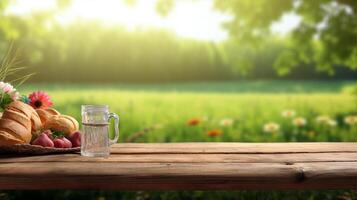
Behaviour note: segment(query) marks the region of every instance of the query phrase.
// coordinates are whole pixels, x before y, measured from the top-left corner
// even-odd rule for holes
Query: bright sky
[[[153,27],[164,28],[172,31],[182,37],[204,40],[221,41],[227,38],[228,33],[220,27],[224,21],[230,20],[230,16],[219,12],[213,9],[213,0],[184,0],[176,1],[175,7],[166,17],[162,17],[156,13],[155,8],[156,0],[137,0],[136,4],[132,6],[128,6],[123,2],[119,0],[73,0],[72,5],[67,9],[59,13],[55,18],[58,22],[64,25],[69,24],[77,19],[98,20],[105,24],[110,26],[119,24],[130,30],[140,27]],[[43,10],[54,9],[56,6],[56,0],[16,0],[16,2],[10,5],[6,12],[11,14],[26,15],[37,10]],[[272,25],[272,31],[279,34],[286,34],[299,23],[299,18],[294,15],[290,14],[283,17],[281,21]]]

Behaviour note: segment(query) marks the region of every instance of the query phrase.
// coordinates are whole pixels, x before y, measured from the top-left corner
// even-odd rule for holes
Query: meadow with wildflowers
[[[355,88],[356,82],[346,81],[307,82],[289,81],[255,81],[253,82],[225,82],[159,85],[87,85],[39,84],[35,85],[27,84],[18,89],[22,94],[29,94],[34,91],[42,90],[48,93],[53,99],[54,107],[60,111],[74,116],[80,120],[80,104],[108,104],[111,111],[118,113],[120,117],[120,129],[121,133],[120,142],[252,142],[312,141],[357,141],[357,98]],[[281,191],[277,190],[221,191],[87,191],[65,191],[60,190],[51,192],[41,191],[26,191],[20,192],[12,191],[0,194],[4,197],[16,197],[20,199],[36,196],[41,196],[45,199],[51,199],[54,195],[59,199],[210,199],[315,199],[357,199],[357,194],[356,190],[293,190]]]
[[[108,104],[111,111],[118,113],[121,118],[120,124],[121,134],[120,142],[271,142],[294,141],[357,141],[357,98],[350,88],[356,82],[340,82],[336,81],[314,82],[264,81],[262,82],[235,82],[203,83],[160,85],[70,85],[27,85],[19,89],[22,92],[27,93],[38,90],[43,90],[49,93],[54,101],[54,107],[63,112],[74,116],[80,120],[80,104]],[[132,138],[133,134],[149,128],[151,130]]]

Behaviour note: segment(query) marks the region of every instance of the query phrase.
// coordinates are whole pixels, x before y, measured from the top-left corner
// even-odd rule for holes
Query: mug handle
[[[110,143],[110,145],[117,143],[117,142],[119,138],[119,116],[117,114],[113,113],[109,113],[108,122],[109,122],[111,118],[114,118],[115,122],[114,131],[115,129],[115,135],[114,139],[109,139]]]

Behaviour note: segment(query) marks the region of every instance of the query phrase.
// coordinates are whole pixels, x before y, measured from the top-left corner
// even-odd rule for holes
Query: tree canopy
[[[250,45],[259,48],[261,41],[269,38],[270,30],[271,25],[280,19],[286,14],[294,14],[300,17],[300,23],[292,32],[289,36],[291,39],[286,49],[275,59],[275,67],[281,75],[289,73],[294,68],[302,64],[313,64],[318,70],[328,72],[333,75],[335,67],[344,66],[356,70],[357,66],[357,0],[250,0],[214,0],[216,9],[229,14],[233,16],[232,20],[225,23],[224,28],[228,30],[231,37],[237,40],[240,45]],[[158,5],[170,5],[168,6],[159,6],[167,9],[159,9],[163,15],[166,15],[168,7],[172,9],[174,0],[159,0]],[[241,66],[247,66],[250,64],[243,59]]]
[[[215,5],[217,9],[230,14],[235,17],[231,21],[227,22],[224,27],[228,30],[231,36],[238,39],[240,42],[249,41],[250,44],[253,41],[260,41],[266,38],[269,33],[271,24],[281,18],[284,14],[293,13],[301,17],[301,23],[290,33],[291,41],[288,48],[281,53],[276,59],[275,66],[281,74],[287,73],[293,68],[297,66],[301,63],[312,63],[316,66],[318,70],[328,71],[330,73],[334,73],[334,67],[341,66],[346,66],[353,69],[357,69],[357,1],[353,0],[257,0],[253,1],[245,0],[215,0]]]

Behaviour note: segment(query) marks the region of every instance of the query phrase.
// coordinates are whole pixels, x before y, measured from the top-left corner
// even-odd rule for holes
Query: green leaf
[[[287,50],[288,51],[283,51],[278,57],[274,63],[274,69],[278,70],[277,71],[279,76],[284,76],[290,73],[295,66],[296,68],[298,63],[296,54],[294,52]]]

